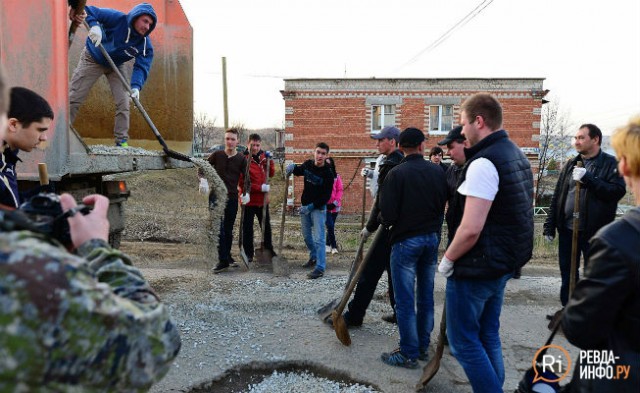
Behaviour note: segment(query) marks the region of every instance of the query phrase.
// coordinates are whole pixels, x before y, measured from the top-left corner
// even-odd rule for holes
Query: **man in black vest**
[[[501,392],[505,377],[499,332],[499,321],[506,283],[517,268],[523,266],[531,257],[533,246],[533,177],[529,161],[517,146],[509,140],[507,133],[502,128],[502,108],[498,101],[489,94],[477,94],[468,98],[463,104],[461,110],[461,126],[471,148],[465,149],[467,161],[462,173],[458,190],[461,199],[459,206],[463,213],[455,231],[455,236],[445,252],[438,269],[447,279],[446,302],[447,333],[451,351],[465,371],[474,392]]]

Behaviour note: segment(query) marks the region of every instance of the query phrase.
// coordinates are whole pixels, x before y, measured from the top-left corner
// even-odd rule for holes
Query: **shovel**
[[[68,33],[68,44],[70,48],[72,45],[78,25],[74,22],[72,22]],[[75,9],[76,13],[79,14],[83,12],[85,8],[86,2],[86,0],[79,0],[76,8]]]
[[[154,134],[156,138],[163,148],[163,150],[168,157],[187,162],[191,162],[191,158],[179,152],[175,151],[169,149],[166,143],[144,108],[137,98],[131,97],[135,105],[143,116]],[[116,74],[125,87],[128,93],[131,95],[132,91],[130,86],[102,44],[98,45],[98,46],[103,56],[107,60],[115,74]],[[84,25],[87,30],[91,28],[85,20]]]
[[[289,184],[289,176],[284,175],[286,177],[283,196],[282,211],[280,227],[280,233],[278,251],[278,256],[273,257],[272,261],[273,273],[279,276],[289,276],[289,266],[288,261],[284,258],[282,253],[283,247],[283,243],[285,220],[285,216],[287,204],[287,200]]]
[[[242,265],[245,270],[249,270],[249,260],[244,249],[243,244],[243,230],[245,210],[245,205],[241,205],[241,210],[239,230],[239,234],[238,243],[242,264]],[[250,171],[251,159],[249,149],[245,149],[244,153],[247,165],[244,174],[244,183],[243,188],[245,193],[249,192],[250,186]],[[250,240],[253,241],[253,239]]]
[[[344,291],[347,290],[356,270],[362,261],[362,257],[364,245],[365,242],[361,239],[354,259],[351,264],[350,273],[346,282]],[[326,323],[329,317],[331,317],[334,309],[336,309],[339,304],[339,299],[337,298],[326,304],[317,310],[317,313],[322,321]]]
[[[416,387],[416,391],[421,391],[435,375],[439,369],[444,350],[444,343],[446,332],[446,299],[443,305],[443,310],[440,324],[440,328],[434,356],[425,366],[423,369],[423,373]]]
[[[351,341],[347,326],[342,313],[346,305],[346,304],[369,260],[371,261],[373,248],[370,247],[366,255],[359,264],[357,269],[348,286],[337,308],[332,313],[333,326],[337,337],[342,344],[347,346],[351,345]],[[384,235],[382,230],[376,232],[373,242],[382,241],[384,240],[379,238]],[[361,240],[359,251],[359,254],[362,255],[362,248],[365,242]]]
[[[259,248],[255,250],[255,256],[258,263],[263,264],[271,264],[272,262],[273,254],[272,250],[264,248],[265,239],[265,235],[266,225],[267,219],[268,193],[264,193],[264,197],[262,213],[261,233],[262,235],[260,246]],[[269,180],[270,160],[268,156],[266,159],[266,179],[265,184],[269,185]]]

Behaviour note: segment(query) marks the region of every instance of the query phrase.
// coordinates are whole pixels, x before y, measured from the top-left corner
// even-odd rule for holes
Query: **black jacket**
[[[380,166],[378,180],[378,189],[366,226],[367,230],[371,233],[375,232],[381,223],[379,219],[380,210],[379,205],[379,197],[381,193],[383,184],[388,173],[401,162],[404,157],[403,153],[399,150],[396,150],[387,156]]]
[[[470,148],[464,150],[467,160],[459,183],[465,181],[469,165],[478,158],[485,158],[492,162],[498,172],[499,180],[499,187],[488,214],[485,224],[475,245],[454,263],[454,278],[473,279],[496,279],[521,267],[531,258],[533,247],[533,176],[529,161],[519,148],[509,139],[506,131],[500,130],[492,133]],[[461,195],[461,203],[459,207],[463,212],[465,197]]]
[[[592,171],[587,171],[581,182],[581,187],[585,187],[585,202],[580,211],[580,220],[586,220],[584,235],[587,239],[592,237],[600,228],[614,220],[618,201],[625,195],[625,186],[624,179],[618,174],[616,158],[602,151],[597,156]],[[552,198],[548,216],[544,224],[544,235],[555,236],[556,230],[564,225],[567,218],[564,211],[567,196],[572,176],[572,171],[581,156],[579,155],[566,163],[562,169]]]
[[[381,213],[380,215],[383,225],[390,228],[391,234],[390,240],[391,244],[419,235],[440,231],[447,197],[447,185],[444,171],[436,165],[425,160],[421,154],[412,154],[405,157],[400,164],[391,170],[385,179],[379,201]]]
[[[623,218],[604,227],[591,239],[589,261],[584,278],[577,283],[575,290],[563,314],[562,329],[567,339],[573,344],[582,349],[611,350],[618,358],[614,364],[631,366],[628,380],[587,380],[574,377],[572,381],[572,392],[631,392],[636,393],[640,391],[640,206],[626,212]],[[580,366],[576,359],[576,373]]]
[[[457,207],[460,202],[461,195],[456,191],[460,185],[459,180],[462,173],[463,166],[452,164],[447,169],[446,176],[448,191],[448,195],[447,199],[448,205],[445,215],[445,219],[447,224],[448,234],[448,244],[450,244],[455,234],[456,228],[460,223],[462,216],[462,211]]]
[[[293,174],[296,176],[304,176],[304,187],[300,202],[304,206],[309,204],[313,204],[315,209],[324,209],[331,196],[333,188],[333,183],[335,176],[331,168],[327,165],[320,167],[315,166],[314,160],[310,159],[294,167]]]

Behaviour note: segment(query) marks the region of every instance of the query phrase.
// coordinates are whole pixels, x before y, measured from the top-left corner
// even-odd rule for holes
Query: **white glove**
[[[360,235],[360,236],[364,242],[365,241],[369,238],[372,233],[368,231],[366,227],[364,227],[361,232]]]
[[[443,256],[441,261],[438,267],[438,271],[446,278],[450,277],[453,273],[454,269],[454,262],[450,260],[445,256]]]
[[[250,202],[250,195],[247,193],[241,195],[241,204],[244,205],[245,205]]]
[[[581,180],[584,176],[586,173],[586,168],[576,167],[574,167],[573,172],[573,180],[577,181],[581,181]]]
[[[89,39],[91,40],[93,44],[97,47],[100,45],[102,38],[102,32],[100,26],[96,25],[92,27],[91,27],[88,34]]]
[[[554,238],[554,236],[550,235],[545,235],[544,237],[546,241],[550,243],[551,242],[553,242]]]
[[[199,193],[204,195],[208,195],[209,191],[209,186],[208,182],[206,178],[201,178],[200,180],[199,189]]]
[[[132,88],[132,90],[131,95],[130,95],[132,99],[134,98],[139,100],[140,94],[140,92],[138,88]]]
[[[361,176],[368,178],[372,178],[373,176],[373,170],[369,168],[366,167],[361,170]]]
[[[261,189],[263,193],[268,193],[270,190],[270,185],[266,184],[262,184]]]

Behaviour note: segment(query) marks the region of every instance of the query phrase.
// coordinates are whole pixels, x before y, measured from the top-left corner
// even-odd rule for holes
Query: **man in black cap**
[[[401,162],[403,155],[397,145],[400,133],[399,129],[393,126],[387,126],[379,133],[371,136],[376,142],[376,146],[380,154],[384,156],[377,179],[378,183],[378,192],[375,197],[369,218],[360,235],[363,242],[373,233],[380,229],[381,232],[370,245],[370,250],[367,254],[371,259],[367,261],[365,267],[357,284],[353,298],[349,304],[344,316],[347,326],[361,326],[367,309],[372,299],[379,281],[384,271],[387,270],[388,277],[389,297],[391,305],[394,310],[392,314],[383,316],[383,320],[392,323],[396,323],[395,306],[390,269],[390,260],[391,248],[389,242],[389,230],[383,227],[379,229],[379,199],[383,184],[389,171]],[[326,322],[332,326],[332,319],[328,318]]]
[[[441,146],[446,145],[449,154],[453,162],[446,170],[446,177],[448,189],[447,208],[445,215],[445,220],[447,224],[448,236],[448,241],[447,245],[450,244],[455,233],[455,226],[460,222],[462,211],[455,207],[459,201],[457,190],[459,178],[466,160],[464,149],[466,145],[466,139],[462,133],[462,126],[457,126],[451,130],[445,138],[437,143]]]
[[[416,128],[407,128],[400,134],[399,142],[405,156],[401,163],[389,172],[383,185],[379,200],[382,224],[390,230],[391,256],[391,269],[396,306],[397,321],[400,335],[400,343],[399,348],[389,353],[383,353],[381,358],[384,363],[394,366],[409,368],[418,368],[417,358],[426,362],[431,333],[434,323],[434,305],[433,292],[438,253],[438,234],[441,229],[447,195],[447,185],[444,171],[436,165],[424,159],[425,138],[423,132]]]

